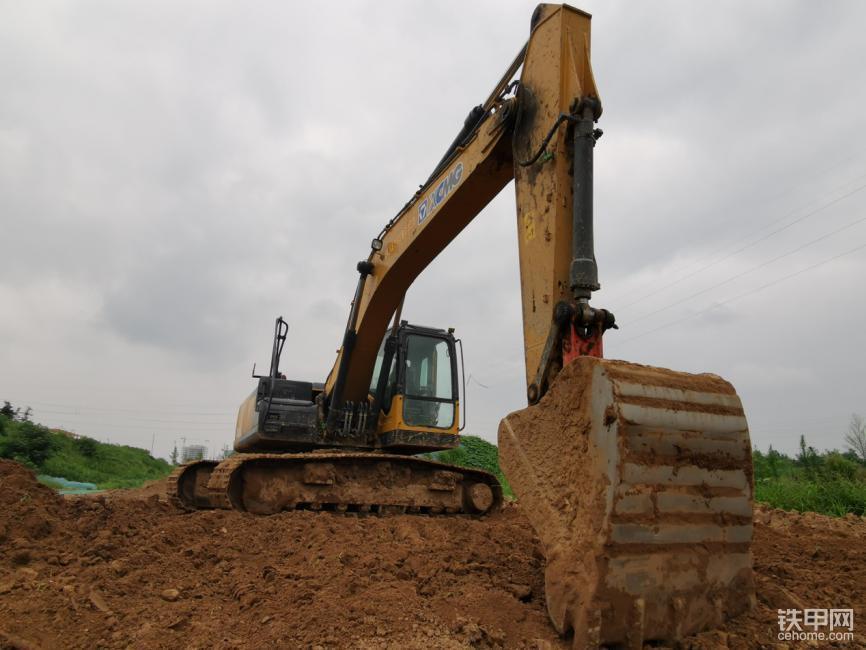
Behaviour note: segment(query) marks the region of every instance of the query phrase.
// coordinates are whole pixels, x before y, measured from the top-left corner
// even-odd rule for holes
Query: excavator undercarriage
[[[302,509],[357,513],[392,514],[486,514],[500,508],[503,490],[494,476],[481,470],[453,466],[421,458],[395,454],[329,451],[318,453],[283,454],[238,454],[220,463],[213,461],[198,461],[178,468],[170,480],[169,490],[173,503],[185,509],[218,508],[239,510],[262,515],[274,514],[284,510]]]

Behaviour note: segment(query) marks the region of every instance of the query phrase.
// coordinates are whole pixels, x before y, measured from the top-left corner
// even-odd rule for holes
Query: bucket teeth
[[[630,650],[642,650],[644,643],[645,610],[646,610],[644,598],[636,598],[632,603],[632,610],[629,615],[626,647]]]
[[[546,593],[551,620],[562,634],[573,628],[577,639],[592,639],[595,612],[602,612],[598,643],[640,648],[644,641],[673,641],[715,625],[747,608],[754,598],[750,547],[752,536],[752,478],[750,440],[741,404],[731,384],[714,375],[694,375],[615,361],[584,357],[563,368],[541,403],[505,417],[499,428],[500,461],[522,507],[540,538],[547,558]]]

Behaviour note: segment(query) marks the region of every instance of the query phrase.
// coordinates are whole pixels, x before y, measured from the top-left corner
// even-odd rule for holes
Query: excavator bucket
[[[732,385],[716,375],[686,373],[591,357],[582,357],[565,366],[539,403],[508,415],[499,426],[500,464],[540,539],[546,559],[545,592],[550,617],[561,635],[573,631],[575,648],[608,645],[640,649],[645,641],[675,643],[685,636],[715,626],[751,607],[755,600],[752,572],[752,471],[750,441],[742,405]]]

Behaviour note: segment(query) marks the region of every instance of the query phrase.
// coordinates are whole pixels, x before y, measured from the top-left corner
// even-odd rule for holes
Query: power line
[[[166,431],[175,431],[179,429],[207,431],[222,430],[231,430],[235,429],[235,422],[226,420],[222,423],[212,423],[167,421],[149,423],[141,422],[94,419],[88,416],[69,415],[65,414],[48,413],[47,417],[43,416],[31,418],[35,421],[49,420],[55,422],[61,422],[69,426],[123,428],[129,428]]]
[[[114,407],[82,407],[79,405],[58,403],[41,401],[11,400],[12,402],[36,407],[40,409],[44,407],[53,407],[77,410],[99,411],[110,412],[141,413],[151,413],[154,409],[133,409]],[[234,415],[237,411],[225,410],[190,411],[183,410],[178,412],[180,415]],[[158,410],[161,412],[167,412],[162,406]]]
[[[808,208],[815,201],[810,201],[804,205],[785,212],[782,216],[753,230],[746,235],[729,244],[723,245],[717,248],[712,252],[708,254],[708,257],[712,257],[723,251],[731,246],[735,246],[767,228],[783,221],[789,217],[794,215],[804,209]],[[844,190],[850,186],[857,183],[866,178],[866,175],[860,175],[834,188],[830,193],[835,193]],[[642,285],[624,293],[618,297],[614,297],[614,300],[620,300],[635,293],[638,293],[654,285],[651,283],[646,283]],[[680,267],[670,272],[671,275],[694,266],[694,262],[679,266]]]
[[[618,342],[620,344],[625,344],[661,330],[681,323],[685,321],[713,310],[720,306],[731,303],[756,293],[804,273],[815,269],[823,265],[866,248],[866,242],[845,252],[841,253],[805,268],[730,298],[714,304],[704,309],[679,319]]]
[[[831,236],[850,228],[866,220],[866,215],[858,219],[821,236],[778,256],[728,278],[718,283],[705,288],[686,297],[638,317],[630,321],[626,321],[625,325],[627,325],[638,322],[676,306],[742,277],[767,266],[777,261],[800,251]]]
[[[229,422],[233,425],[235,423],[227,418],[218,422],[208,422],[201,420],[191,420],[169,419],[156,418],[134,417],[127,418],[134,422],[140,422],[145,423],[149,422],[154,423],[179,424],[196,424],[204,426],[212,425],[217,426],[225,422]],[[36,414],[41,413],[71,417],[98,417],[98,414],[92,414],[73,412],[48,410],[44,409],[39,409]]]
[[[781,227],[768,233],[763,236],[700,267],[693,271],[682,276],[671,282],[643,295],[638,299],[617,308],[621,311],[642,302],[648,298],[693,277],[714,266],[799,223],[819,213],[841,201],[866,188],[866,184],[862,184],[842,195],[816,208]],[[793,211],[768,225],[777,223],[797,211]],[[735,245],[749,238],[751,234],[733,243]],[[765,226],[752,233],[758,232],[768,226]],[[720,252],[724,248],[715,251]]]
[[[807,208],[815,201],[810,202],[797,208],[787,211],[780,217],[764,225],[763,225],[731,243],[717,248],[712,252],[708,254],[708,257],[712,257],[725,250],[731,246],[735,246],[767,228],[783,221],[789,217],[794,215],[803,209]],[[623,299],[636,293],[640,293],[654,285],[654,283],[645,283],[621,295],[612,297],[612,302]],[[860,175],[849,181],[834,188],[831,193],[839,192],[852,185],[866,179],[866,175]],[[670,275],[677,274],[684,270],[694,267],[695,261],[682,265],[668,274]],[[624,308],[631,305],[627,305],[622,308]]]

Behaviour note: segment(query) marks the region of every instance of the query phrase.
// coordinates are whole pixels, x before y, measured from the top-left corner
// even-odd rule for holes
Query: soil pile
[[[41,648],[143,647],[234,648],[282,647],[317,648],[566,648],[548,621],[542,589],[543,561],[528,523],[516,506],[488,518],[398,516],[365,518],[299,511],[264,517],[221,511],[182,513],[154,497],[120,498],[104,495],[62,498],[37,483],[30,472],[13,463],[0,462],[0,647]],[[757,513],[755,554],[759,604],[756,610],[729,623],[724,629],[689,640],[694,648],[744,647],[775,643],[777,607],[854,607],[856,624],[866,620],[866,522],[763,511]]]
[[[125,489],[115,489],[103,491],[100,493],[107,498],[114,499],[128,499],[139,500],[151,497],[156,497],[160,498],[164,496],[166,491],[166,486],[165,479],[149,481],[137,488]]]

